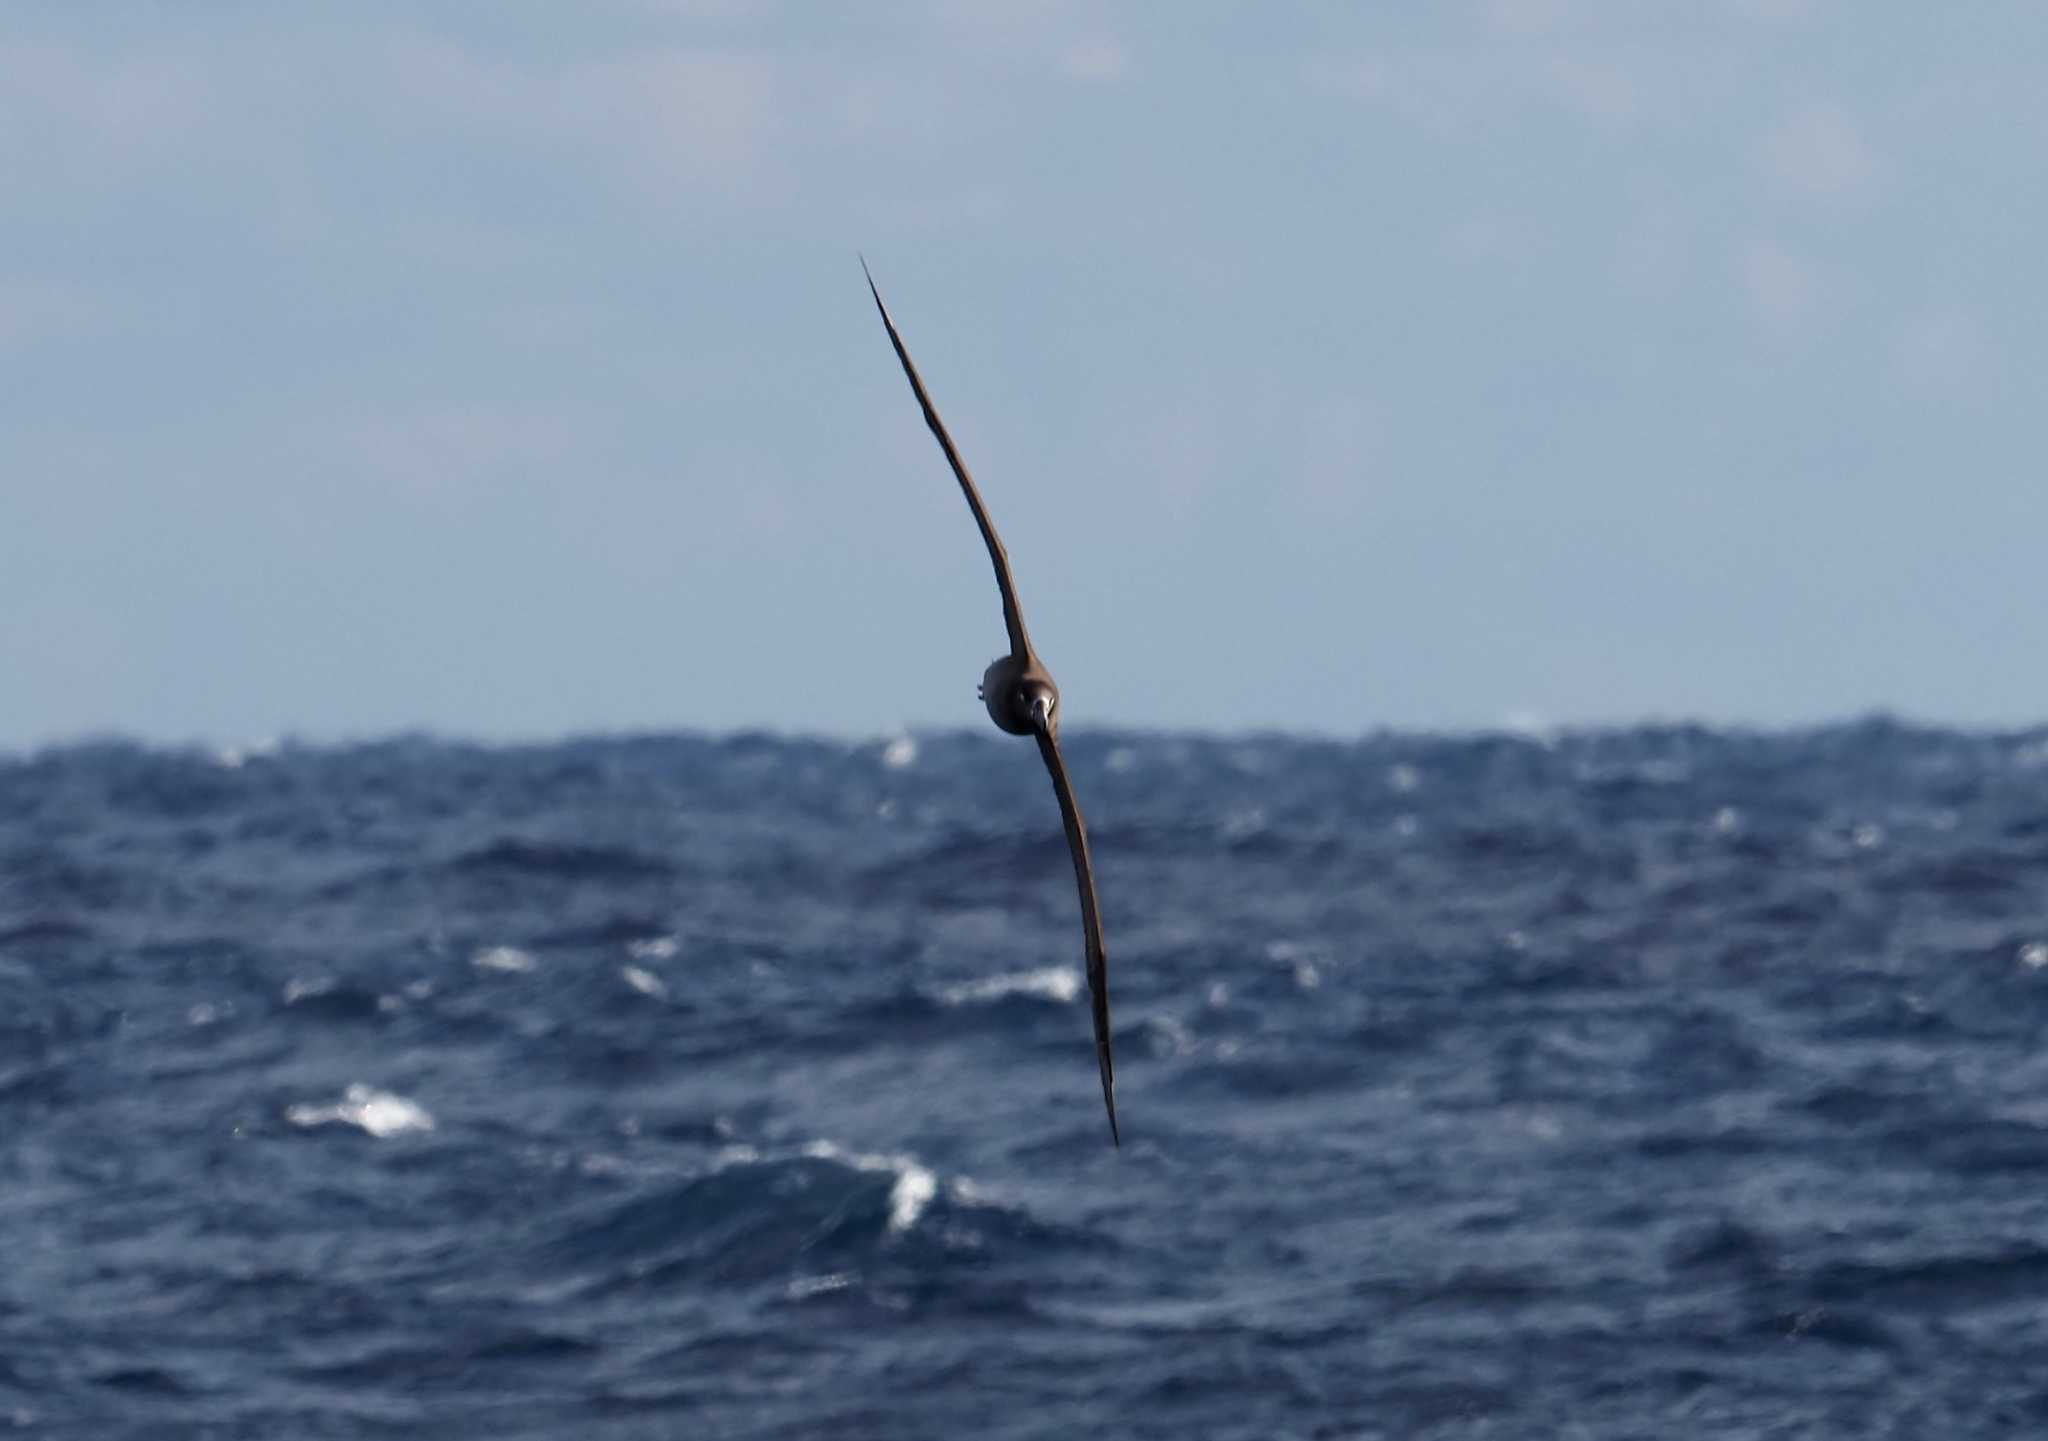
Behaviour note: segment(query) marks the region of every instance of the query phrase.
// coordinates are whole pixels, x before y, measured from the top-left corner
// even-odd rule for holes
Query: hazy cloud
[[[1895,345],[1895,356],[1901,375],[1914,386],[1930,390],[1956,389],[1975,383],[1985,368],[1987,343],[1978,317],[1957,306],[1946,305],[1930,308],[1910,318],[1902,328]]]
[[[1488,0],[1484,12],[1486,23],[1494,30],[1516,35],[1542,34],[1556,30],[1570,18],[1575,7],[1570,0]]]
[[[1504,123],[1527,111],[1558,113],[1611,128],[1634,120],[1643,108],[1644,84],[1635,67],[1649,63],[1647,55],[1624,51],[1565,54],[1546,47],[1411,47],[1351,58],[1314,57],[1303,62],[1303,79],[1317,90],[1380,107],[1427,132],[1446,137]]]
[[[1615,263],[1617,276],[1624,288],[1638,295],[1669,296],[1677,292],[1689,268],[1694,242],[1691,224],[1678,204],[1667,198],[1641,204],[1623,225],[1616,239]]]
[[[1449,231],[1445,245],[1450,255],[1466,263],[1491,266],[1519,266],[1534,257],[1548,240],[1547,226],[1525,215],[1484,212],[1458,221]]]
[[[1634,73],[1614,60],[1596,56],[1580,57],[1559,56],[1547,65],[1548,90],[1564,107],[1594,120],[1616,125],[1634,118],[1642,104],[1642,87]]]
[[[1848,198],[1867,192],[1880,176],[1880,163],[1851,116],[1840,105],[1815,102],[1798,110],[1772,135],[1767,145],[1768,162],[1776,179],[1798,191],[1823,198]]]
[[[62,283],[0,282],[0,350],[22,348],[45,341],[81,338],[107,329],[112,317],[106,300],[79,287]]]
[[[1724,0],[1731,13],[1748,20],[1778,25],[1804,22],[1813,18],[1820,8],[1818,0]]]
[[[473,133],[528,139],[554,150],[568,146],[601,168],[620,169],[653,186],[693,185],[754,197],[783,177],[770,150],[792,114],[788,88],[774,58],[745,52],[665,47],[612,57],[548,63],[510,60],[466,50],[434,38],[413,36],[394,44],[389,55],[393,74],[409,102],[452,119]]]
[[[43,147],[67,151],[85,141],[102,158],[111,153],[157,150],[176,141],[209,114],[211,92],[203,63],[189,56],[99,52],[88,47],[49,44],[0,46],[0,144],[26,153]]]
[[[585,429],[562,416],[468,405],[409,416],[375,416],[350,427],[340,448],[361,475],[402,496],[455,510],[478,502],[503,485],[543,480],[553,482],[574,472],[576,459],[598,449]]]
[[[1795,339],[1810,330],[1815,318],[1822,292],[1820,274],[1813,263],[1771,240],[1757,240],[1745,247],[1741,259],[1742,276],[1752,305],[1768,330],[1779,339]]]
[[[1318,522],[1354,518],[1369,504],[1371,477],[1383,449],[1382,424],[1372,405],[1361,395],[1327,397],[1298,416],[1299,452],[1298,486],[1304,511]]]
[[[1122,78],[1128,67],[1128,54],[1122,44],[1113,38],[1099,37],[1075,43],[1062,54],[1059,64],[1060,72],[1068,78],[1084,82],[1109,83]]]

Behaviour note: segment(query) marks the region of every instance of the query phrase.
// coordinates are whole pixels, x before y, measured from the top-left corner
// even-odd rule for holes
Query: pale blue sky
[[[1353,730],[1678,717],[1785,724],[1884,709],[1969,724],[2048,720],[2048,486],[2039,455],[2048,344],[2048,10],[2035,3],[1782,0],[1360,4],[815,3],[14,4],[0,18],[0,746],[113,730],[159,739],[341,738],[415,727],[489,737],[744,724],[854,734],[983,721],[973,688],[1003,635],[986,557],[877,326],[854,254],[863,249],[1008,539],[1033,629],[1066,692],[1069,722]]]

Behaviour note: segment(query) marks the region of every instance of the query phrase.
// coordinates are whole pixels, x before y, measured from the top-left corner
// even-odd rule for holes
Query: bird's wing
[[[938,414],[862,258],[863,269],[893,347],[924,414],[924,418],[941,447],[962,488],[989,551],[1002,597],[1004,616],[1013,655],[1021,659],[1030,654],[1030,645],[1016,596],[1006,551],[993,525],[970,474]]]
[[[1040,719],[1035,724],[1038,745],[1053,782],[1076,875],[1085,939],[1087,979],[1092,1003],[1093,1025],[1103,1094],[1114,1144],[1120,1145],[1116,1116],[1107,981],[1106,953],[1084,821],[1074,796],[1058,740],[1048,721]]]

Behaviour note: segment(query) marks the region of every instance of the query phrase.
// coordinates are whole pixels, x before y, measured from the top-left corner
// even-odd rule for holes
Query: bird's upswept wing
[[[1057,795],[1076,877],[1084,931],[1087,976],[1102,1089],[1113,1140],[1120,1147],[1116,1116],[1105,948],[1085,824],[1074,795],[1057,736],[1048,718],[1040,718],[1035,725],[1037,742]]]
[[[962,488],[990,554],[1002,598],[1005,622],[1013,655],[1021,659],[1030,655],[1031,649],[1015,591],[1007,554],[968,470],[936,410],[894,324],[863,258],[861,262],[883,323],[929,427],[941,447]]]

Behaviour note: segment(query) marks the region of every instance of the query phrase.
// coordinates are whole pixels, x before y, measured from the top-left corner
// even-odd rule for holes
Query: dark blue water
[[[1655,728],[1558,737],[1376,738],[1357,743],[1077,733],[1069,751],[1094,831],[1110,946],[1124,1150],[1109,1147],[1088,1036],[1075,897],[1053,797],[1031,747],[990,735],[847,746],[763,737],[619,739],[500,750],[422,740],[225,756],[92,744],[0,759],[0,1430],[45,1437],[1976,1437],[2048,1430],[2048,740],[1869,723],[1780,735]]]

